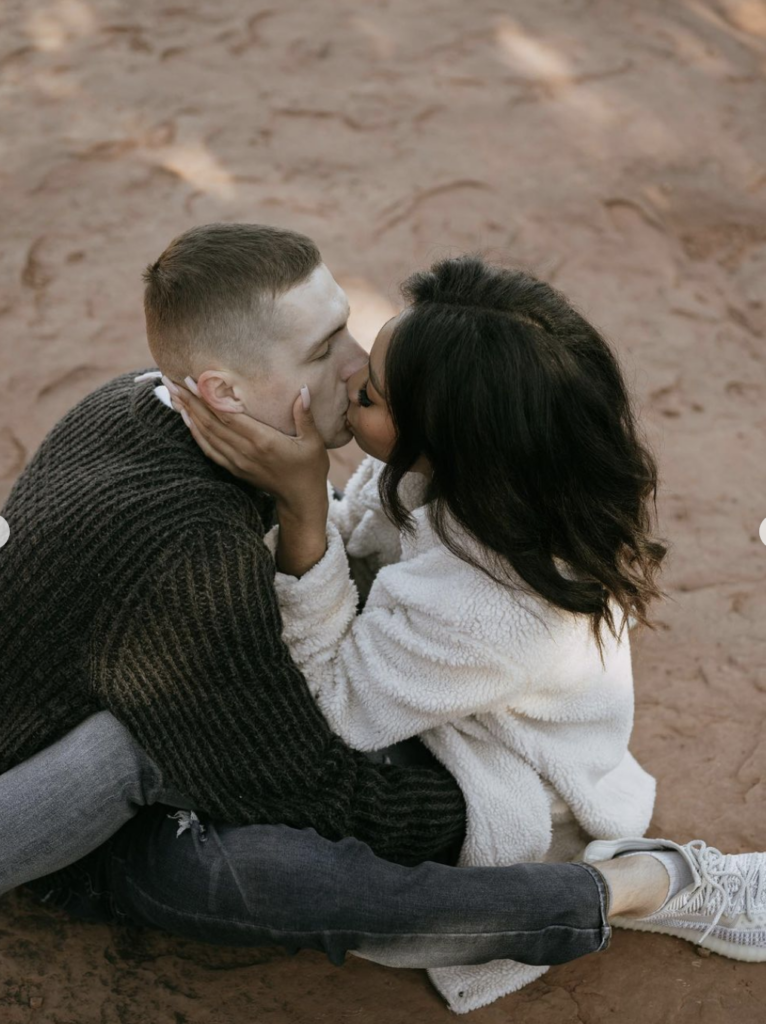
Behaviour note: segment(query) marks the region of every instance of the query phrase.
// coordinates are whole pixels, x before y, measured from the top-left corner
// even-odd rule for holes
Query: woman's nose
[[[347,379],[347,389],[349,401],[354,403],[358,403],[358,397],[359,391],[364,383],[364,375],[366,371],[367,361],[366,356],[363,365],[357,368]]]

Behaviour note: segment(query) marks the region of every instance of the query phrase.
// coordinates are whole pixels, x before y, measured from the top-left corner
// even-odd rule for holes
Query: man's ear
[[[242,389],[236,376],[231,371],[214,369],[202,371],[196,382],[187,377],[187,385],[192,391],[189,381],[196,386],[197,393],[210,408],[224,412],[241,412],[245,411]]]

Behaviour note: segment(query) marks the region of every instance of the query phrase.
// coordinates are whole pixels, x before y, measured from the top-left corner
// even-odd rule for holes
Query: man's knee
[[[81,722],[75,729],[72,734],[77,740],[78,745],[88,752],[88,757],[100,751],[104,757],[120,756],[124,751],[132,752],[133,740],[128,730],[114,716],[110,711],[102,710],[92,714]]]
[[[131,802],[142,805],[152,801],[152,791],[161,783],[161,776],[158,768],[124,725],[117,720],[111,712],[105,710],[94,713],[82,722],[70,736],[77,745],[78,759],[82,766],[83,775],[107,780]]]

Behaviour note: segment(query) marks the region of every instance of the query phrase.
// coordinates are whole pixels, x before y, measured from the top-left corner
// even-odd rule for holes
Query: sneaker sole
[[[615,917],[610,920],[611,925],[625,929],[668,935],[679,938],[726,957],[745,962],[766,962],[766,948],[760,947],[750,947],[735,944],[710,935],[701,946],[695,938],[683,930],[671,928],[664,928],[658,925],[621,917]]]

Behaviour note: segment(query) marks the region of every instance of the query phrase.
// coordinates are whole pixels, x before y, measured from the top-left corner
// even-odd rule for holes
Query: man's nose
[[[367,366],[369,357],[365,351],[359,344],[354,341],[351,345],[341,368],[341,380],[346,383],[355,375]]]

